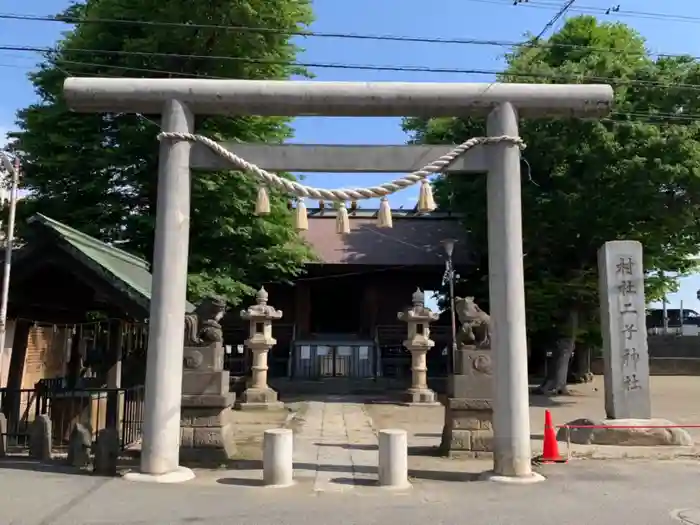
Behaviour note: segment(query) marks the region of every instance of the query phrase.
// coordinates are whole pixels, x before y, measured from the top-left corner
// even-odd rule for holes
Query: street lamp
[[[454,373],[455,365],[455,358],[457,350],[457,334],[456,323],[455,300],[454,288],[455,274],[453,262],[453,255],[456,239],[446,239],[441,242],[446,255],[445,272],[443,280],[447,280],[449,284],[449,294],[451,317],[451,338],[452,342],[450,359],[448,360],[449,368],[448,373]]]
[[[13,166],[9,159],[4,153],[0,152],[0,158],[5,169],[12,177],[11,183],[7,231],[4,237],[5,245],[5,255],[2,288],[0,302],[0,353],[4,353],[5,349],[7,310],[8,302],[12,253],[14,238],[14,232],[16,205],[19,180],[19,160],[17,157]]]

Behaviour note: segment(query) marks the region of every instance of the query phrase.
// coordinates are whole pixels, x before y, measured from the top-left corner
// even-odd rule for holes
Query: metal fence
[[[407,328],[405,324],[387,325],[378,326],[374,341],[296,341],[295,324],[273,324],[273,335],[278,341],[268,355],[269,378],[290,377],[301,379],[317,379],[329,377],[363,378],[382,377],[401,379],[410,378],[411,360],[410,353],[403,346]],[[224,343],[226,347],[225,368],[234,377],[241,378],[251,376],[252,354],[244,345],[249,334],[246,326],[228,327],[224,334]],[[449,351],[451,344],[451,330],[449,326],[431,326],[431,337],[435,342],[435,346],[427,355],[429,376],[445,377],[448,371]]]
[[[5,415],[7,424],[5,439],[9,451],[26,448],[29,443],[29,425],[41,414],[47,413],[46,397],[41,396],[38,389],[14,389],[0,388],[0,411]]]
[[[143,428],[144,410],[144,402],[145,386],[132,387],[124,390],[124,395],[122,403],[123,410],[121,420],[121,433],[120,442],[122,449],[128,448],[141,440]]]
[[[404,347],[403,341],[406,337],[406,325],[379,325],[377,329],[376,337],[378,350],[379,376],[395,379],[406,379],[411,377],[411,353]],[[447,326],[436,325],[431,327],[431,339],[435,342],[435,346],[428,352],[426,357],[429,377],[443,377],[447,375],[449,367],[451,340],[451,328]]]
[[[370,378],[376,376],[376,348],[372,341],[368,342],[345,342],[337,344],[315,344],[311,342],[295,342],[293,353],[292,377],[303,379],[316,379],[330,377],[363,378]]]
[[[143,420],[144,386],[124,388],[63,388],[63,380],[45,380],[36,384],[35,389],[0,389],[0,407],[7,420],[7,429],[6,440],[9,451],[21,452],[28,447],[32,422],[40,415],[48,415],[52,423],[52,447],[59,450],[67,446],[73,429],[78,422],[89,429],[94,440],[100,430],[117,427],[120,438],[121,449],[125,449],[139,441],[141,437]]]
[[[224,368],[230,372],[231,376],[251,376],[252,353],[245,345],[245,340],[249,337],[248,328],[239,327],[237,328],[228,328],[224,333],[224,343],[226,350],[224,361]],[[278,343],[271,349],[268,355],[268,376],[272,378],[287,377],[290,372],[290,353],[295,334],[295,325],[281,323],[272,325],[272,334]]]

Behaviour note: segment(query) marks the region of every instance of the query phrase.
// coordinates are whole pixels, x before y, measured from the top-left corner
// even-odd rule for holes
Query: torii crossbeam
[[[421,117],[487,115],[487,136],[518,137],[518,117],[602,117],[610,112],[614,91],[607,85],[563,85],[513,84],[275,81],[158,79],[68,78],[63,89],[70,108],[83,112],[117,112],[162,114],[162,131],[194,134],[194,115],[329,116],[417,116]],[[531,463],[522,237],[520,150],[512,141],[476,147],[451,167],[453,171],[487,171],[488,227],[490,306],[493,323],[492,346],[495,372],[494,413],[494,472],[505,479],[534,480]],[[152,296],[146,382],[146,402],[141,470],[146,475],[161,476],[178,471],[184,308],[185,304],[190,210],[190,171],[192,160],[201,168],[220,169],[224,166],[200,145],[185,141],[163,140],[160,146],[160,155]],[[255,145],[232,145],[230,149],[253,163],[265,161],[263,168],[292,170],[307,167],[311,171],[393,171],[416,169],[426,152],[438,158],[448,148],[419,146],[374,147],[372,163],[359,150],[330,153],[329,147]]]

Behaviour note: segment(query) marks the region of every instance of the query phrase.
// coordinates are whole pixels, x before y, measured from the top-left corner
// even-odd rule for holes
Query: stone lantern
[[[276,344],[276,340],[272,337],[272,321],[282,319],[283,312],[267,304],[269,293],[262,287],[256,295],[256,304],[241,312],[241,318],[249,321],[249,337],[245,342],[245,346],[253,353],[252,378],[250,385],[243,394],[241,408],[279,408],[283,406],[278,400],[277,392],[270,388],[267,383],[268,359],[269,350]]]
[[[425,294],[418,288],[412,296],[412,307],[398,313],[398,319],[407,323],[407,338],[403,343],[411,354],[412,383],[406,394],[407,401],[412,404],[433,404],[437,402],[436,393],[427,387],[427,366],[426,353],[436,344],[430,338],[430,324],[438,319],[440,315],[425,306]]]

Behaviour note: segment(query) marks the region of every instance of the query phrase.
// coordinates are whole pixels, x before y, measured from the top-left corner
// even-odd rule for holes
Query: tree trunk
[[[576,345],[574,353],[572,376],[573,382],[580,383],[588,383],[592,381],[593,375],[591,371],[591,360],[592,350],[590,345]]]
[[[564,331],[564,336],[558,339],[553,350],[551,358],[548,361],[547,373],[543,382],[538,389],[538,393],[546,395],[559,395],[568,393],[567,386],[568,372],[575,345],[579,319],[578,312],[574,309],[570,309],[567,325]]]
[[[538,337],[538,333],[528,339],[528,368],[530,376],[539,377],[544,377],[547,367],[546,363],[547,359],[547,354],[546,349],[548,346],[542,339],[542,337]]]

